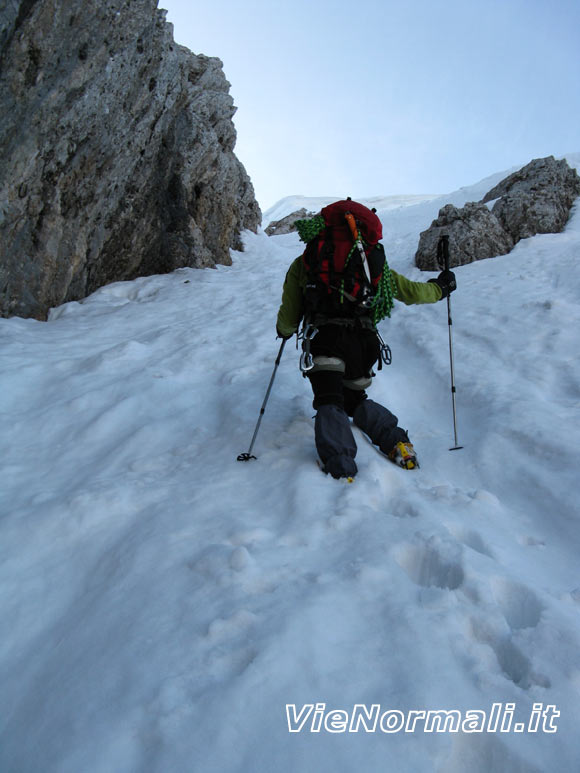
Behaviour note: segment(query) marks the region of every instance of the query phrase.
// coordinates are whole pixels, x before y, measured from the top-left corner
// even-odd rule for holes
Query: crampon
[[[389,451],[388,457],[392,462],[405,469],[414,469],[419,467],[419,465],[413,446],[410,442],[401,442],[403,441],[397,443],[390,453]]]

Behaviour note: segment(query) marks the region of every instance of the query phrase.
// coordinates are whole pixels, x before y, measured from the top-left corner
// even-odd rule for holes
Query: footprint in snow
[[[539,623],[544,608],[534,592],[525,586],[507,578],[496,577],[492,580],[491,584],[494,597],[507,623],[512,630],[536,627]]]
[[[455,590],[463,584],[464,578],[464,570],[462,564],[462,554],[461,545],[437,536],[433,536],[428,539],[421,537],[419,542],[400,546],[395,553],[395,560],[407,574],[413,582],[423,587],[436,587],[444,589]]]
[[[243,568],[244,558],[243,553],[236,554],[238,548],[234,549],[229,545],[216,543],[209,544],[202,548],[199,553],[187,561],[187,566],[191,571],[207,580],[211,580],[220,584],[228,584],[231,580],[231,573],[232,569],[236,572],[236,567],[232,565],[232,561],[238,567],[237,571]]]
[[[549,688],[551,684],[549,678],[533,670],[530,660],[521,650],[513,640],[521,629],[532,629],[538,626],[541,621],[544,606],[534,592],[522,584],[506,577],[493,577],[491,581],[491,590],[498,609],[505,622],[499,623],[500,618],[496,618],[496,624],[488,617],[487,619],[472,620],[472,631],[476,640],[491,647],[501,670],[512,682],[522,689],[527,690],[534,686]]]
[[[452,525],[448,527],[450,531],[457,540],[464,545],[474,551],[495,560],[493,552],[488,546],[482,536],[476,531]]]
[[[420,516],[420,508],[407,499],[399,498],[401,499],[395,499],[390,505],[389,510],[392,515],[398,518],[414,518]]]
[[[232,569],[237,572],[240,572],[252,565],[253,560],[249,552],[245,546],[241,545],[233,550],[229,557],[229,564]]]
[[[478,502],[495,507],[499,507],[500,503],[497,497],[493,494],[485,490],[466,491],[455,487],[447,483],[443,483],[430,486],[420,486],[419,490],[426,498],[454,506],[463,506]]]
[[[490,626],[488,621],[472,620],[472,630],[474,638],[481,643],[490,647],[494,654],[500,669],[506,677],[521,689],[528,690],[534,686],[546,688],[552,687],[548,677],[533,670],[530,660],[513,641],[511,632],[500,631],[494,630],[495,626]]]
[[[217,618],[209,624],[206,638],[213,642],[217,642],[229,639],[238,635],[243,635],[257,622],[257,616],[253,613],[244,609],[240,609],[229,617],[225,618]]]
[[[525,535],[527,536],[522,536],[519,540],[522,545],[527,546],[542,548],[544,548],[546,544],[543,539],[534,537],[535,536]]]

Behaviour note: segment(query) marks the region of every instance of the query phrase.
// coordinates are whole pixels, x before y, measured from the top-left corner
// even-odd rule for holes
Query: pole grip
[[[437,255],[438,263],[440,270],[449,271],[449,235],[444,234],[440,236],[437,248]]]

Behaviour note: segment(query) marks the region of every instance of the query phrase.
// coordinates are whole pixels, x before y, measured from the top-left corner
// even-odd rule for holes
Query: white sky
[[[166,8],[176,41],[195,52],[221,58],[237,109],[234,120],[238,134],[236,153],[251,176],[262,210],[288,195],[363,197],[407,193],[445,193],[540,156],[580,151],[580,0],[407,0],[359,0],[358,4],[341,0],[295,0],[280,5],[266,0],[222,0],[210,4],[173,0],[159,0],[159,7]]]

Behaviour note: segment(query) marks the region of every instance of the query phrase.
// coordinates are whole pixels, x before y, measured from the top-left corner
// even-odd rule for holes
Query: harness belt
[[[332,356],[318,355],[313,357],[313,366],[309,372],[310,374],[322,371],[338,372],[344,374],[346,368],[345,363],[342,359]]]
[[[317,328],[329,324],[352,328],[358,327],[364,329],[375,330],[375,325],[369,316],[351,317],[332,317],[321,314],[315,314],[314,316],[313,323]]]
[[[343,386],[349,389],[356,391],[362,391],[370,387],[372,383],[372,378],[369,374],[369,376],[363,376],[356,379],[351,380],[343,379]]]

